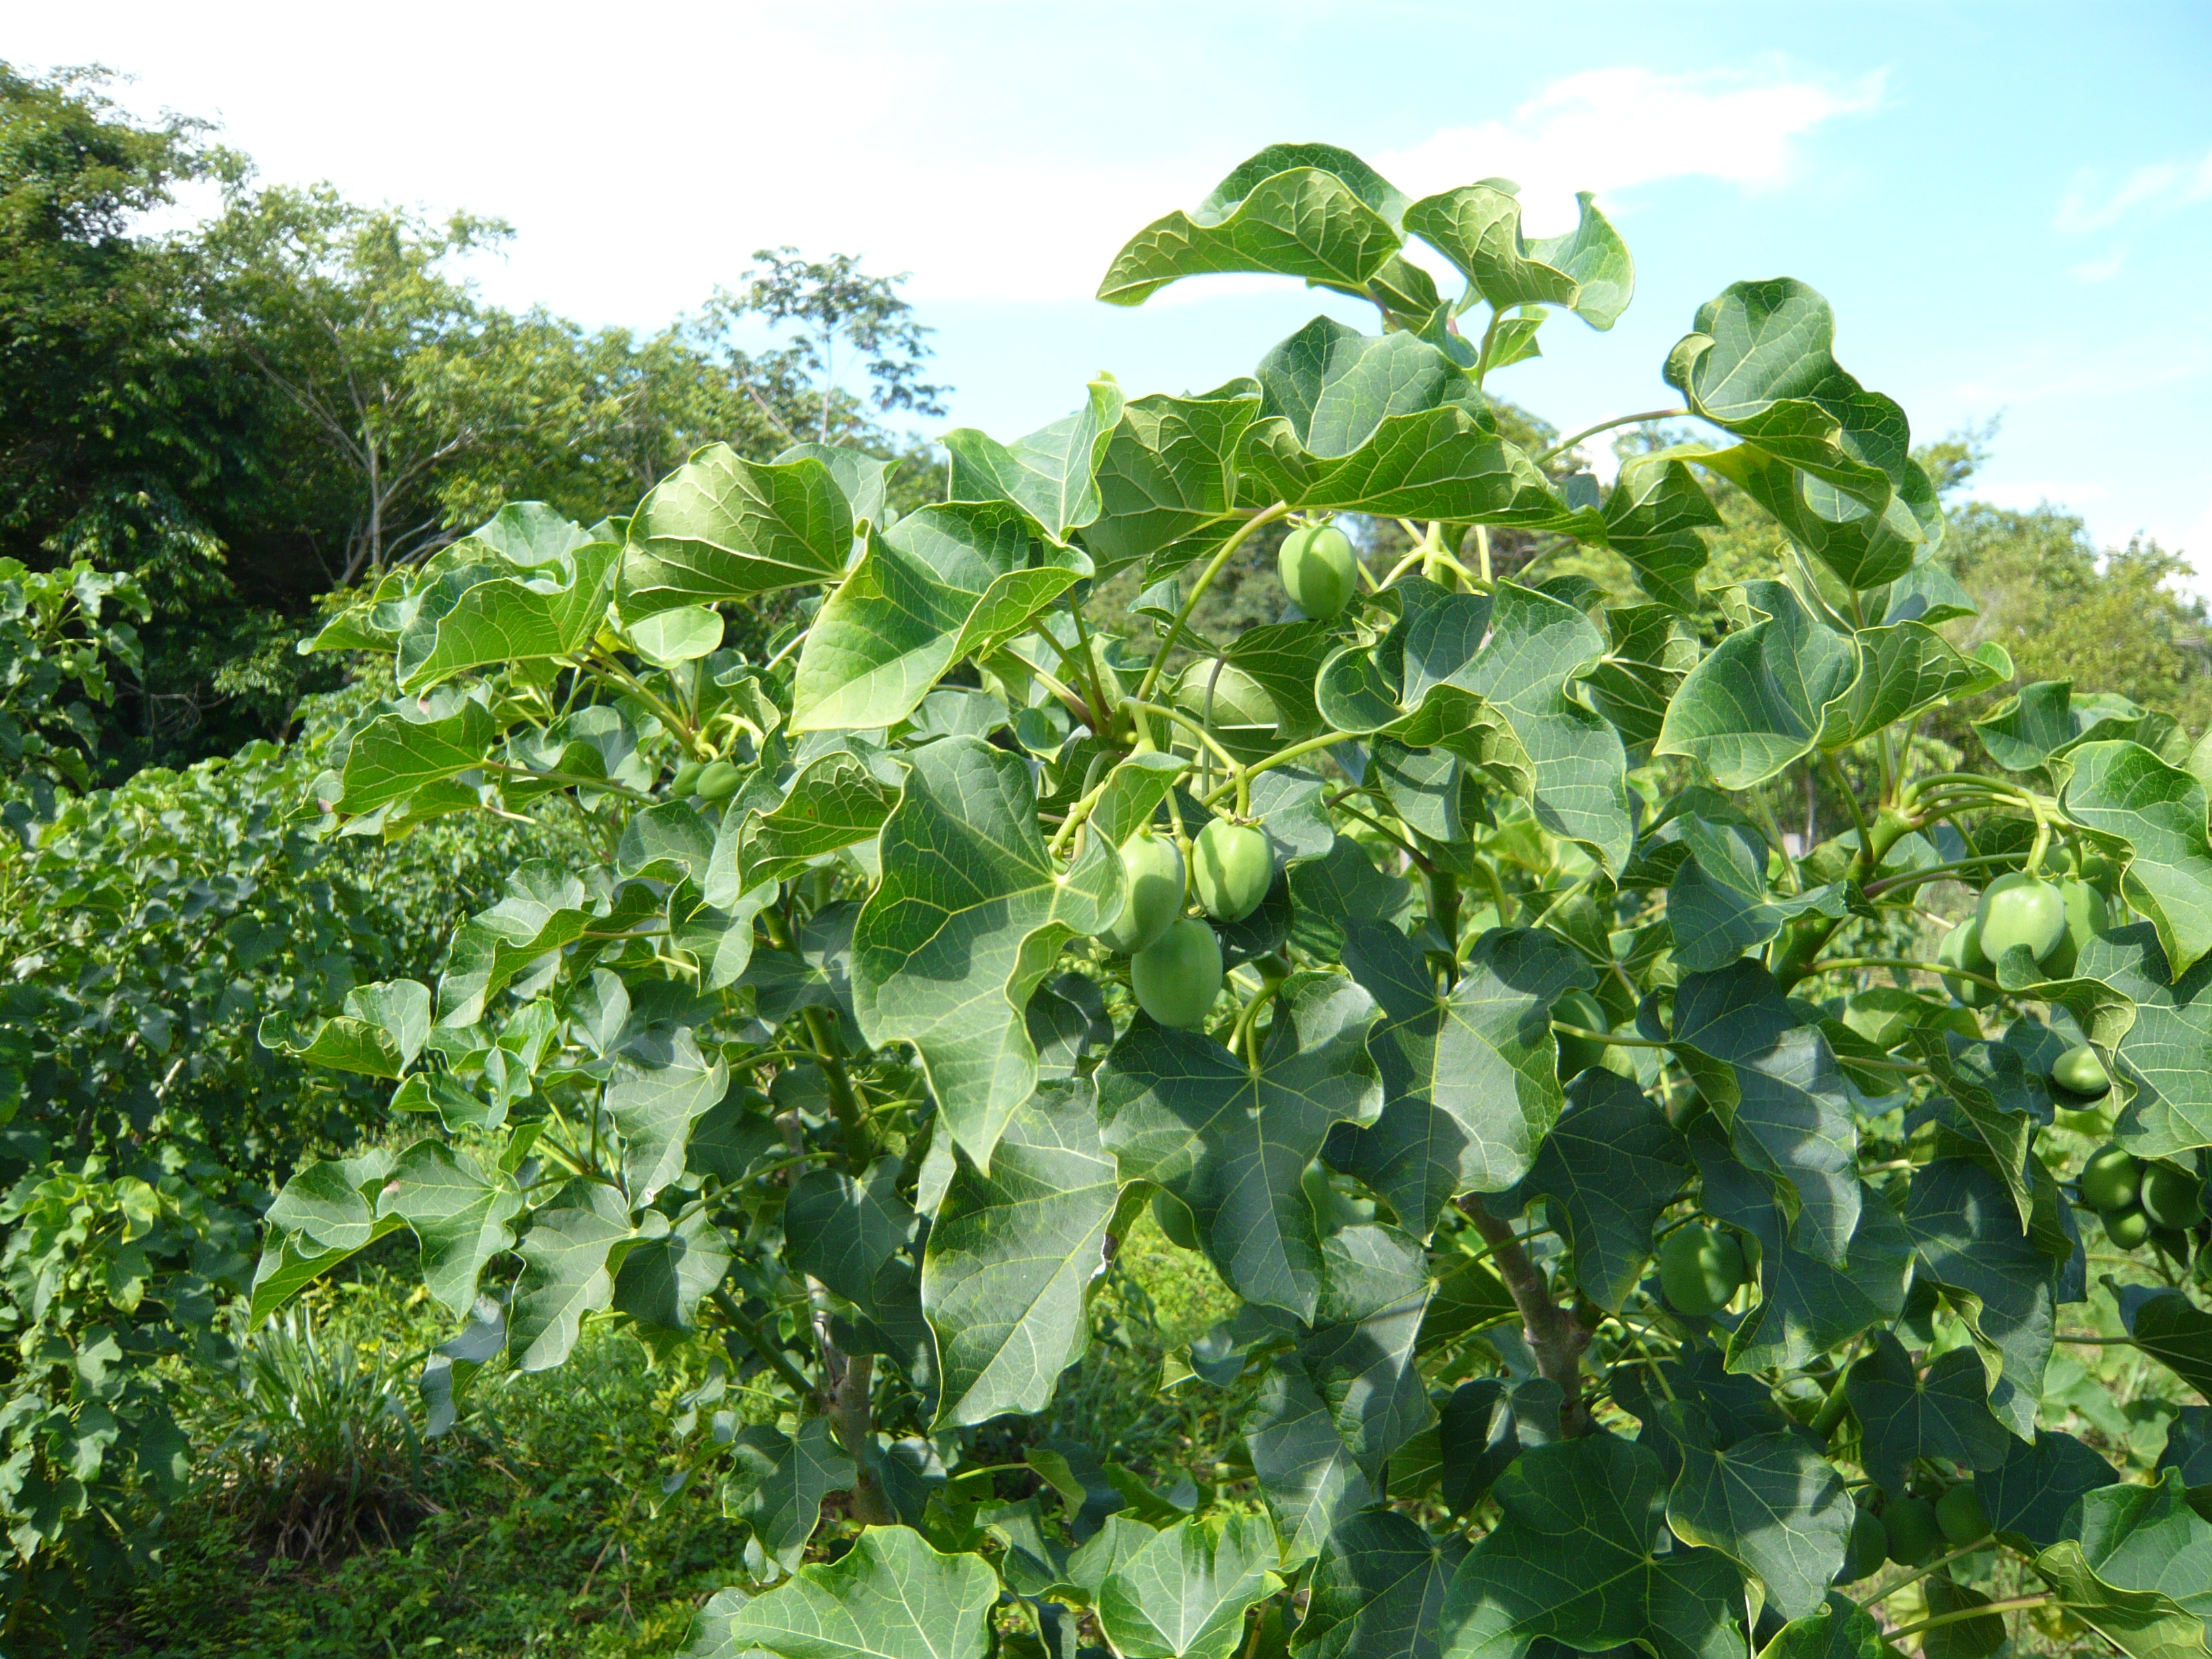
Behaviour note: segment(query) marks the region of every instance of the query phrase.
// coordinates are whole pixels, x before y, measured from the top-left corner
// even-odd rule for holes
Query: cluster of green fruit
[[[1972,917],[1950,931],[1938,948],[1937,961],[1962,973],[1944,975],[1947,987],[1958,1000],[1973,1009],[1991,1006],[1999,994],[1993,987],[1965,975],[1995,979],[1995,966],[2013,946],[2024,946],[2048,978],[2061,979],[2071,975],[2080,949],[2109,924],[2109,904],[2104,885],[2112,874],[2105,860],[2093,859],[2081,875],[2067,874],[2054,882],[2025,872],[2002,875],[1989,884]]]
[[[1990,1535],[1990,1528],[1975,1485],[1970,1480],[1949,1486],[1936,1499],[1910,1495],[1887,1500],[1880,1516],[1864,1509],[1857,1512],[1848,1541],[1845,1562],[1834,1580],[1841,1585],[1871,1577],[1887,1559],[1909,1567],[1923,1567],[1942,1555],[1980,1543]]]
[[[1224,973],[1219,941],[1209,920],[1231,924],[1249,916],[1267,896],[1275,877],[1273,850],[1265,834],[1257,828],[1215,817],[1191,841],[1188,872],[1182,851],[1175,840],[1143,828],[1121,845],[1128,896],[1120,916],[1097,936],[1112,951],[1129,956],[1131,987],[1140,1008],[1156,1022],[1182,1030],[1201,1026],[1218,998]],[[1205,917],[1184,915],[1188,896],[1194,894]]]
[[[678,766],[672,780],[671,791],[673,798],[679,800],[694,796],[711,803],[723,802],[736,793],[744,776],[737,766],[726,759],[703,763],[690,760]]]
[[[2205,1183],[2198,1176],[2168,1162],[2139,1160],[2116,1144],[2107,1144],[2089,1158],[2079,1179],[2081,1202],[2099,1213],[2107,1237],[2118,1249],[2135,1250],[2156,1233],[2179,1255],[2185,1247],[2180,1233],[2206,1218],[2203,1202]]]

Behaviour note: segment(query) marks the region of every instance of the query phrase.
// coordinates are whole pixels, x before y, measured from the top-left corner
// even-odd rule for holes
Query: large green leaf
[[[606,1308],[613,1296],[613,1271],[621,1265],[617,1251],[635,1237],[628,1207],[611,1187],[579,1177],[568,1182],[546,1206],[535,1212],[520,1247],[524,1268],[515,1289],[509,1332],[510,1348],[519,1370],[545,1370],[563,1363],[574,1347],[585,1316]]]
[[[1799,1435],[1784,1431],[1723,1441],[1698,1406],[1678,1402],[1661,1408],[1682,1462],[1666,1509],[1670,1527],[1683,1541],[1718,1550],[1763,1583],[1769,1601],[1787,1620],[1806,1616],[1822,1605],[1830,1582],[1842,1567],[1856,1510],[1835,1469]]]
[[[1693,1174],[1686,1141],[1662,1109],[1634,1082],[1600,1067],[1580,1075],[1569,1088],[1567,1108],[1547,1137],[1528,1173],[1504,1203],[1492,1205],[1493,1212],[1507,1216],[1539,1196],[1553,1203],[1573,1253],[1575,1279],[1585,1295],[1602,1309],[1619,1309],[1636,1286],[1651,1255],[1654,1224]]]
[[[1115,1046],[1098,1073],[1103,1145],[1115,1156],[1121,1181],[1152,1181],[1165,1188],[1192,1211],[1208,1253],[1231,1285],[1246,1298],[1312,1318],[1321,1291],[1321,1238],[1302,1179],[1334,1121],[1371,1121],[1382,1107],[1382,1090],[1364,1040],[1378,1012],[1367,993],[1342,975],[1302,972],[1285,982],[1262,1060],[1251,1066],[1210,1036],[1161,1027],[1140,1017]]]
[[[1158,580],[1212,549],[1235,523],[1228,516],[1238,503],[1236,458],[1245,432],[1260,412],[1260,389],[1255,381],[1241,380],[1194,397],[1152,396],[1128,402],[1098,464],[1097,484],[1102,511],[1082,535],[1102,580],[1124,567],[1144,560],[1147,578]]]
[[[1124,397],[1111,374],[1091,381],[1084,407],[1007,447],[974,428],[957,428],[940,439],[951,456],[950,491],[953,501],[1006,501],[1022,509],[1055,541],[1066,543],[1070,532],[1091,523],[1102,511],[1097,472],[1124,410]]]
[[[2033,1434],[2035,1407],[2053,1340],[2055,1314],[2053,1280],[2058,1266],[2022,1224],[2003,1182],[1978,1161],[1946,1157],[1916,1171],[1903,1210],[1918,1255],[1921,1275],[1938,1285],[1963,1316],[1984,1355],[2000,1364],[2002,1376],[1990,1390],[1990,1407],[2012,1432],[2025,1440]]]
[[[398,1215],[379,1215],[376,1203],[392,1167],[390,1154],[380,1149],[352,1159],[317,1161],[301,1167],[284,1186],[264,1214],[270,1231],[250,1288],[249,1319],[257,1326],[318,1278],[343,1263],[380,1238],[405,1224]]]
[[[780,803],[750,819],[738,855],[745,884],[787,878],[816,860],[841,848],[871,840],[879,830],[896,798],[897,784],[886,784],[876,767],[851,752],[835,751],[811,761],[795,775]]]
[[[729,1242],[707,1213],[696,1211],[671,1224],[658,1210],[647,1210],[642,1216],[639,1240],[623,1257],[615,1278],[611,1308],[647,1325],[672,1332],[695,1329],[699,1305],[721,1282],[733,1258]]]
[[[2172,971],[2184,975],[2212,948],[2212,842],[2208,842],[2206,790],[2189,772],[2166,763],[2148,750],[2127,740],[2086,743],[2069,753],[2071,772],[2060,799],[2067,816],[2087,828],[2120,838],[2133,850],[2122,880],[2128,902],[2153,922]]]
[[[1173,212],[1141,230],[1120,251],[1101,283],[1097,297],[1115,305],[1139,305],[1158,289],[1183,276],[1222,272],[1273,272],[1358,292],[1400,248],[1393,218],[1376,210],[1339,173],[1281,156],[1282,170],[1253,178],[1249,162],[1213,191],[1194,213]]]
[[[1923,1373],[1917,1372],[1902,1345],[1888,1332],[1877,1334],[1873,1349],[1851,1367],[1845,1382],[1846,1397],[1863,1431],[1863,1464],[1893,1497],[1903,1497],[1913,1460],[1923,1457],[1944,1458],[1979,1471],[1999,1468],[2014,1442],[1989,1408],[1987,1377],[1978,1354],[1971,1347],[1954,1349],[1932,1360]]]
[[[592,925],[583,880],[567,868],[547,860],[532,860],[518,866],[507,877],[506,897],[456,928],[438,990],[439,1024],[447,1026],[472,1026],[483,1018],[488,1000],[538,959],[576,942]]]
[[[1824,750],[1849,747],[1928,708],[1987,690],[2009,678],[2010,661],[1995,647],[1992,658],[1964,655],[1929,626],[1915,621],[1861,629],[1856,635],[1861,665],[1841,704],[1828,710],[1818,740]]]
[[[1708,561],[1708,547],[1699,531],[1721,527],[1720,514],[1692,471],[1683,461],[1662,455],[1625,461],[1603,509],[1609,544],[1631,565],[1645,592],[1661,604],[1692,617],[1702,608],[1695,578]]]
[[[1431,242],[1465,274],[1477,292],[1498,311],[1522,305],[1546,304],[1570,307],[1595,328],[1608,329],[1627,307],[1632,290],[1632,263],[1626,247],[1586,191],[1577,196],[1582,215],[1576,231],[1531,242],[1521,234],[1521,204],[1512,189],[1487,181],[1420,199],[1405,210],[1404,229]]]
[[[1332,460],[1352,455],[1369,442],[1389,419],[1453,405],[1480,419],[1488,414],[1479,392],[1463,370],[1442,351],[1410,332],[1370,336],[1322,315],[1276,346],[1261,360],[1255,373],[1262,394],[1261,417],[1284,422],[1305,455]]]
[[[745,599],[787,587],[832,580],[844,569],[852,548],[854,523],[845,495],[824,462],[810,455],[780,465],[747,461],[723,443],[704,447],[648,493],[629,523],[617,603],[626,622],[690,605]]]
[[[1565,1102],[1558,1080],[1556,1042],[1550,1030],[1550,1006],[1565,990],[1589,983],[1589,971],[1577,954],[1551,933],[1535,930],[1493,930],[1475,941],[1458,982],[1441,992],[1419,949],[1393,926],[1355,920],[1347,924],[1345,966],[1383,1011],[1367,1045],[1382,1074],[1385,1109],[1372,1126],[1339,1133],[1331,1144],[1346,1167],[1390,1197],[1408,1225],[1426,1233],[1443,1202],[1462,1192],[1504,1190],[1525,1174]]]
[[[404,1220],[418,1237],[423,1284],[433,1297],[458,1317],[474,1305],[482,1268],[513,1244],[515,1235],[509,1224],[523,1207],[523,1199],[510,1176],[487,1174],[468,1152],[428,1139],[416,1143],[401,1156],[377,1205],[379,1215],[395,1215]]]
[[[2170,1472],[2154,1486],[2112,1485],[2081,1498],[2080,1540],[2062,1540],[2042,1551],[2034,1562],[2038,1571],[2058,1592],[2066,1609],[2136,1659],[2192,1659],[2212,1650],[2212,1528],[2190,1508],[2179,1474]]]
[[[1683,755],[1700,762],[1723,789],[1746,789],[1765,781],[1813,750],[1826,723],[1844,709],[1860,664],[1853,641],[1820,624],[1780,583],[1760,583],[1750,600],[1767,615],[1728,636],[1688,673],[1665,715],[1656,752]]]
[[[941,1554],[906,1526],[864,1528],[849,1550],[833,1564],[800,1565],[786,1584],[741,1604],[706,1609],[690,1652],[714,1659],[736,1659],[759,1649],[787,1659],[981,1659],[986,1650],[988,1616],[1000,1594],[997,1576],[976,1554]]]
[[[1742,1647],[1735,1626],[1743,1588],[1737,1568],[1717,1552],[1679,1548],[1658,1554],[1668,1487],[1659,1459],[1651,1449],[1601,1433],[1534,1448],[1523,1455],[1492,1489],[1504,1516],[1462,1561],[1454,1575],[1443,1616],[1445,1659],[1521,1659],[1546,1638],[1587,1651],[1641,1642],[1665,1659],[1731,1659]]]
[[[719,1056],[709,1063],[700,1050],[690,1031],[679,1029],[665,1047],[647,1062],[625,1056],[604,1092],[604,1109],[623,1139],[623,1178],[633,1199],[646,1203],[684,1171],[686,1145],[692,1123],[724,1097],[728,1084],[728,1070]]]
[[[323,1021],[306,1041],[301,1041],[289,1016],[279,1013],[264,1016],[259,1029],[259,1041],[269,1048],[313,1065],[396,1080],[411,1066],[429,1036],[431,1000],[428,988],[412,980],[398,980],[357,987],[346,994],[341,1014]]]
[[[1034,790],[1024,760],[973,738],[951,737],[913,750],[907,784],[881,835],[882,881],[861,910],[854,932],[853,995],[862,1032],[871,1043],[913,1042],[955,1138],[983,1168],[1011,1113],[1035,1091],[1037,1063],[1022,1012],[1070,936],[1097,932],[1118,914],[1125,895],[1121,862],[1113,844],[1089,836],[1069,871],[1055,868],[1036,826]]]
[[[2138,1347],[2168,1367],[2202,1394],[2212,1395],[2212,1318],[2179,1291],[2128,1285],[2122,1292],[2122,1310],[2130,1336]]]
[[[424,714],[412,708],[380,714],[352,736],[340,775],[342,792],[325,805],[345,817],[359,816],[403,799],[417,790],[483,766],[502,724],[483,702],[465,698],[443,714]]]
[[[976,1425],[1006,1412],[1044,1410],[1060,1372],[1080,1355],[1087,1335],[1085,1290],[1105,1264],[1103,1248],[1117,1194],[1114,1162],[1101,1149],[1096,1093],[1086,1079],[1048,1085],[1009,1118],[987,1176],[963,1158],[932,1226],[922,1267],[920,1295],[939,1344],[941,1375],[939,1425]]]
[[[2030,684],[1972,726],[1986,750],[2000,766],[2016,772],[2034,773],[2089,741],[2135,740],[2155,750],[2170,720],[2116,693],[2075,693],[2070,680]]]
[[[459,673],[486,665],[571,656],[588,647],[605,621],[623,550],[613,542],[589,542],[565,556],[568,568],[502,575],[471,585],[434,618],[418,613],[415,623],[400,636],[395,672],[401,688],[413,695]]]
[[[800,1421],[793,1436],[769,1425],[753,1425],[741,1431],[731,1449],[732,1472],[721,1484],[720,1495],[726,1513],[749,1522],[763,1547],[788,1571],[797,1570],[818,1520],[823,1497],[851,1487],[855,1475],[853,1459],[832,1437],[828,1419],[816,1415]]]
[[[2022,1227],[2029,1225],[2034,1207],[2030,1145],[2037,1122],[2048,1121],[2052,1109],[2051,1091],[2043,1068],[2031,1070],[2020,1050],[2008,1044],[1969,1041],[1958,1032],[1921,1028],[1908,1037],[1907,1050],[1921,1059],[1988,1150],[1993,1165],[2013,1197]]]
[[[2212,1143],[2212,963],[2201,960],[2184,975],[2172,975],[2154,926],[2139,922],[2091,939],[2079,952],[2075,975],[2102,983],[2132,1000],[2132,1018],[2116,1044],[2120,1075],[2135,1091],[2118,1121],[2118,1137],[2138,1157],[2168,1157]]]
[[[923,507],[881,533],[871,532],[864,557],[824,605],[801,646],[790,726],[793,732],[888,727],[909,715],[946,670],[963,656],[988,654],[1006,639],[1024,629],[1085,573],[1080,554],[1046,558],[1025,511],[1003,502],[985,501]]]
[[[2046,1548],[2070,1534],[2069,1514],[2075,1504],[2093,1490],[2112,1484],[2116,1474],[2102,1455],[2069,1434],[2039,1429],[2032,1442],[2009,1439],[2004,1462],[1975,1474],[1975,1489],[1992,1531],[2015,1548]]]
[[[1292,1652],[1304,1659],[1437,1659],[1441,1652],[1441,1615],[1450,1577],[1468,1549],[1455,1535],[1436,1536],[1400,1512],[1381,1510],[1351,1516],[1334,1530],[1311,1576],[1310,1604],[1293,1639]]]
[[[1243,1640],[1245,1610],[1279,1588],[1275,1541],[1267,1522],[1258,1516],[1233,1514],[1181,1521],[1145,1540],[1107,1574],[1096,1597],[1100,1624],[1117,1650],[1133,1659],[1229,1659]]]

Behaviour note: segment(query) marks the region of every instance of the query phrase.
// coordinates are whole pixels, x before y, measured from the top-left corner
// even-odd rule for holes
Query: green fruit
[[[1940,964],[1986,975],[1990,974],[1990,965],[1979,945],[1980,921],[1976,916],[1951,929],[1937,949],[1936,958]],[[1996,1000],[1996,992],[1976,981],[1945,975],[1945,986],[1957,1000],[1971,1008],[1987,1007]]]
[[[1202,1248],[1194,1217],[1187,1205],[1164,1189],[1155,1191],[1151,1202],[1152,1214],[1161,1231],[1171,1243],[1186,1249],[1197,1250]]]
[[[1853,1583],[1871,1576],[1881,1568],[1887,1558],[1888,1539],[1881,1521],[1868,1510],[1857,1510],[1848,1537],[1845,1561],[1832,1582],[1838,1584]]]
[[[1577,989],[1564,994],[1553,1004],[1551,1011],[1553,1020],[1598,1033],[1610,1030],[1610,1021],[1601,1006],[1589,993]],[[1595,1040],[1555,1032],[1559,1057],[1558,1073],[1563,1083],[1604,1060],[1607,1045]]]
[[[1227,751],[1245,763],[1261,758],[1273,750],[1280,713],[1272,696],[1248,673],[1234,665],[1209,659],[1190,663],[1176,682],[1169,699],[1177,708],[1204,724]],[[1188,753],[1197,746],[1196,738],[1179,726],[1173,735],[1176,747]]]
[[[1723,1306],[1745,1279],[1741,1249],[1729,1233],[1698,1223],[1678,1228],[1662,1241],[1659,1253],[1661,1283],[1667,1301],[1677,1312],[1693,1316],[1709,1316]]]
[[[2083,1168],[2079,1184],[2083,1200],[2090,1208],[2106,1213],[2124,1210],[2135,1204],[2138,1193],[2140,1170],[2136,1158],[2116,1145],[2107,1145],[2091,1155]]]
[[[1273,885],[1274,872],[1273,849],[1264,832],[1215,817],[1206,824],[1193,843],[1193,879],[1197,898],[1210,915],[1223,922],[1239,921],[1256,909]]]
[[[1907,1497],[1889,1502],[1883,1516],[1890,1558],[1903,1565],[1923,1566],[1941,1552],[1943,1538],[1934,1504],[1924,1499]]]
[[[2145,1243],[2150,1233],[2150,1222],[2139,1205],[2131,1205],[2121,1209],[2106,1212],[2101,1217],[2103,1228],[2109,1241],[2120,1250],[2132,1251]]]
[[[1970,1480],[1952,1486],[1943,1493],[1936,1504],[1936,1518],[1945,1539],[1954,1549],[1975,1543],[1989,1535],[1990,1528],[1975,1486]]]
[[[2068,932],[2064,901],[2057,885],[2021,873],[1997,878],[1984,892],[1976,914],[1979,925],[1978,945],[1990,962],[2001,961],[2006,952],[2015,946],[2025,946],[2039,964],[2051,955]]]
[[[699,797],[710,802],[718,802],[726,799],[736,793],[743,779],[737,766],[727,761],[716,761],[703,766],[694,785],[695,792]]]
[[[674,798],[680,799],[689,796],[694,793],[697,781],[703,769],[702,763],[695,760],[683,763],[677,768],[671,783],[671,793]]]
[[[2069,1048],[2053,1065],[2050,1073],[2052,1082],[2075,1096],[2094,1098],[2110,1091],[2110,1078],[2094,1048],[2085,1044]]]
[[[1285,589],[1301,611],[1315,620],[1328,620],[1341,611],[1357,590],[1355,552],[1348,538],[1332,524],[1296,529],[1284,540],[1279,557],[1279,571]]]
[[[1182,910],[1185,895],[1185,874],[1182,856],[1172,840],[1141,829],[1122,843],[1121,852],[1128,893],[1120,916],[1097,936],[1116,953],[1131,954],[1141,950],[1160,937]]]
[[[2196,1176],[2166,1163],[2148,1163],[2143,1168],[2138,1201],[2149,1221],[2160,1228],[2185,1229],[2204,1218],[2199,1201],[2203,1183]]]
[[[2071,876],[2057,883],[2066,915],[2066,933],[2044,965],[2053,979],[2071,977],[2081,950],[2106,929],[2109,923],[2109,912],[2104,895],[2093,885]]]
[[[1160,937],[1132,957],[1131,981],[1139,1006],[1158,1024],[1178,1029],[1195,1029],[1202,1024],[1218,997],[1224,976],[1219,945],[1212,927],[1201,920],[1185,918],[1173,922]]]

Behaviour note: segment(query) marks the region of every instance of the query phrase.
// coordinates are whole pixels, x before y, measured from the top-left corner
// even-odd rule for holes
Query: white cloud
[[[2127,256],[2126,247],[2118,247],[2105,258],[2082,263],[2068,268],[2066,274],[2075,280],[2086,283],[2097,283],[2111,280],[2120,273]]]
[[[2167,213],[2189,204],[2212,199],[2212,150],[2196,161],[2160,162],[2136,168],[2114,186],[2100,170],[2086,167],[2077,172],[2063,193],[2053,221],[2055,228],[2065,234],[2083,234],[2112,226],[2139,208],[2148,207],[2155,214]]]

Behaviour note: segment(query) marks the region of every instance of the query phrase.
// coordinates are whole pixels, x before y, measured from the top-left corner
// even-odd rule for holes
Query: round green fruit
[[[1354,550],[1348,536],[1331,524],[1295,529],[1285,538],[1279,557],[1279,570],[1283,585],[1290,598],[1308,617],[1326,621],[1340,612],[1356,592],[1357,571]]]
[[[1563,994],[1553,1005],[1551,1012],[1553,1020],[1597,1033],[1610,1030],[1610,1021],[1602,1007],[1589,993],[1577,989]],[[1603,1060],[1607,1045],[1596,1040],[1554,1031],[1558,1049],[1558,1074],[1563,1083]]]
[[[2094,1048],[2085,1044],[2069,1048],[2051,1065],[2051,1078],[2054,1083],[2075,1096],[2094,1098],[2109,1091],[2110,1078]]]
[[[2052,979],[2071,977],[2081,950],[2106,929],[2109,923],[2109,911],[2104,895],[2087,883],[2070,876],[2057,883],[2066,915],[2066,933],[2044,965]]]
[[[1860,1509],[1856,1514],[1849,1535],[1844,1562],[1833,1581],[1837,1585],[1859,1582],[1877,1571],[1887,1558],[1887,1536],[1881,1520],[1870,1511]]]
[[[2138,1200],[2146,1217],[2157,1228],[2185,1229],[2204,1218],[2199,1200],[2203,1183],[2197,1176],[2165,1163],[2149,1163],[2143,1166]]]
[[[1247,764],[1273,751],[1280,714],[1272,696],[1246,672],[1234,665],[1207,658],[1188,665],[1176,680],[1169,696],[1174,706],[1206,726],[1227,752]],[[1197,740],[1186,728],[1176,726],[1173,740],[1178,749],[1189,753],[1197,747]]]
[[[1889,1502],[1883,1515],[1890,1558],[1903,1565],[1916,1566],[1924,1565],[1941,1552],[1943,1538],[1934,1504],[1923,1498],[1907,1497]]]
[[[1662,1241],[1659,1253],[1661,1283],[1668,1304],[1682,1315],[1706,1317],[1720,1310],[1744,1281],[1745,1269],[1741,1250],[1731,1234],[1700,1223],[1678,1228]]]
[[[1937,1501],[1936,1507],[1937,1522],[1945,1540],[1954,1548],[1964,1547],[1988,1537],[1990,1528],[1976,1487],[1971,1480],[1949,1487]]]
[[[2150,1222],[2139,1205],[2130,1205],[2120,1209],[2106,1212],[2100,1218],[2107,1239],[2120,1250],[2131,1251],[2141,1247],[2150,1236]]]
[[[2135,1204],[2139,1189],[2140,1169],[2137,1160],[2122,1147],[2109,1144],[2091,1155],[2085,1164],[2078,1183],[2084,1204],[2103,1214],[2124,1210]]]
[[[1170,1243],[1184,1249],[1197,1250],[1202,1248],[1194,1213],[1182,1201],[1164,1189],[1155,1191],[1151,1202],[1152,1214],[1162,1232]]]
[[[695,793],[697,781],[704,767],[702,763],[694,760],[683,763],[678,766],[671,782],[671,792],[673,797],[679,799],[685,798]]]
[[[1952,928],[1939,945],[1936,958],[1939,964],[1987,976],[1990,973],[1990,963],[1979,946],[1980,922],[1978,915]],[[1990,1006],[1997,999],[1996,991],[1977,981],[1957,975],[1945,975],[1945,986],[1958,1000],[1972,1009]]]
[[[720,802],[726,799],[736,793],[742,781],[738,769],[728,761],[716,761],[703,766],[694,785],[695,793],[701,798],[710,802]]]
[[[1182,856],[1172,840],[1141,829],[1127,840],[1121,849],[1128,893],[1120,916],[1097,936],[1116,953],[1133,954],[1157,940],[1182,910],[1185,893],[1185,874]]]
[[[2000,877],[1986,889],[1976,913],[1979,926],[1978,945],[1984,955],[1994,963],[2002,960],[2007,951],[2023,945],[2039,964],[2051,956],[2068,933],[2064,899],[2057,884],[2021,873]]]
[[[1158,939],[1132,957],[1131,985],[1139,1005],[1147,1015],[1162,1025],[1188,1030],[1200,1026],[1213,1006],[1223,981],[1222,955],[1212,928],[1202,920],[1185,918],[1173,922]]]
[[[1261,830],[1215,817],[1203,828],[1193,844],[1194,884],[1198,900],[1210,915],[1223,922],[1236,922],[1250,915],[1266,897],[1274,880],[1273,853],[1267,838]]]

